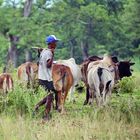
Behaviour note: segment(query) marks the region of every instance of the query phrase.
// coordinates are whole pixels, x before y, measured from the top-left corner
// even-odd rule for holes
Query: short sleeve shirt
[[[38,79],[52,81],[52,77],[51,68],[48,68],[47,65],[47,61],[50,59],[52,59],[53,55],[51,51],[52,50],[46,49],[45,49],[41,52],[40,56],[39,65],[38,75]]]

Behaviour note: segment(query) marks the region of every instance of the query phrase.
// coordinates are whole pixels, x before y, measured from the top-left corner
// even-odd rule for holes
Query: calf
[[[10,74],[6,73],[2,73],[0,76],[0,90],[2,94],[5,94],[13,89],[13,80]]]
[[[58,110],[62,112],[63,114],[64,110],[64,103],[66,99],[68,92],[72,86],[73,84],[73,77],[71,71],[69,67],[61,64],[53,64],[52,69],[52,75],[53,83],[55,88],[58,93]]]

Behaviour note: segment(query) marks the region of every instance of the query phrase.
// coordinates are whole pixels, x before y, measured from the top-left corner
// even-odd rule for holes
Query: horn
[[[135,63],[134,62],[130,62],[130,66],[134,65]]]

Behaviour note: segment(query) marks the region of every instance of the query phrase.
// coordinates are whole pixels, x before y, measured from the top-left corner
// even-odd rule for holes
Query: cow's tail
[[[64,68],[59,68],[61,75],[60,73],[59,78],[54,82],[57,83],[56,86],[58,84],[60,88],[57,90],[61,90],[61,93],[64,95],[65,88],[64,90],[65,84],[66,72]]]
[[[62,76],[62,93],[63,97],[65,93],[64,94],[65,89],[63,88],[65,87],[64,84],[65,84],[66,72],[64,72]]]
[[[110,86],[112,80],[109,80],[106,84],[106,88],[105,88],[107,92],[109,90],[109,86]]]
[[[11,91],[13,88],[13,81],[10,75],[7,75],[6,78],[7,87],[7,91]]]
[[[28,84],[28,87],[31,83],[33,79],[33,70],[31,66],[27,66],[26,68],[26,72],[28,80],[27,86]]]

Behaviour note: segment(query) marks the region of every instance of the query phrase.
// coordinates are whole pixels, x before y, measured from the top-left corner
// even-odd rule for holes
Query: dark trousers
[[[53,91],[55,94],[57,92],[54,87],[53,85],[53,81],[51,81],[43,80],[39,79],[39,85],[41,85],[45,90],[51,92],[49,91]]]

